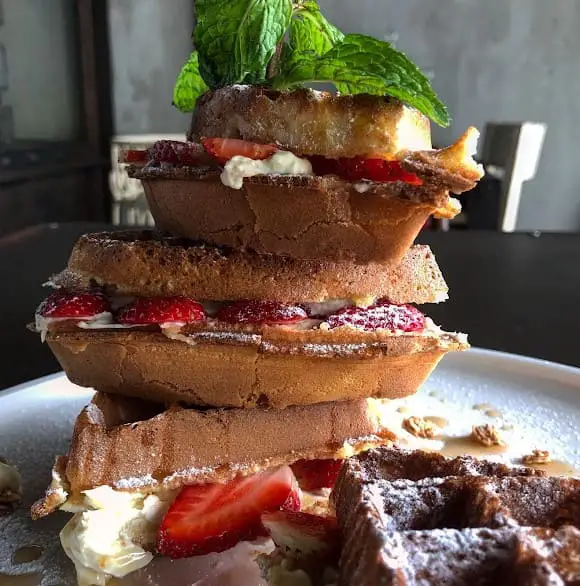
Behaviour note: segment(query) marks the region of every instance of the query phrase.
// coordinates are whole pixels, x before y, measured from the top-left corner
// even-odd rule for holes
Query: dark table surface
[[[580,234],[543,234],[538,236],[477,231],[444,232],[424,232],[420,238],[421,242],[431,245],[450,287],[450,299],[443,304],[423,306],[425,312],[446,329],[467,332],[472,345],[531,356],[580,367],[580,353],[577,340],[580,329]],[[38,226],[0,239],[0,274],[3,278],[0,293],[0,389],[59,370],[59,366],[46,346],[41,344],[38,336],[26,330],[25,325],[31,321],[36,306],[47,293],[41,285],[52,274],[64,267],[73,244],[81,233],[108,228],[103,225],[80,223]]]

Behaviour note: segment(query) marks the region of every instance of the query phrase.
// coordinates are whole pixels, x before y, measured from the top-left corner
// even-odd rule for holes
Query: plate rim
[[[538,358],[490,349],[478,347],[471,347],[467,352],[461,352],[461,356],[471,356],[482,361],[491,360],[505,367],[521,365],[536,369],[536,373],[541,374],[546,378],[553,378],[556,373],[560,382],[580,386],[580,368],[573,366]],[[30,391],[36,387],[67,376],[64,371],[54,373],[26,381],[0,391],[0,401],[5,400],[12,395],[26,391]],[[89,392],[93,389],[78,387],[79,391]],[[454,357],[454,360],[462,360],[462,358]]]

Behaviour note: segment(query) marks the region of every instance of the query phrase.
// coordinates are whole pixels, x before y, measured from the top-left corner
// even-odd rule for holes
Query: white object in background
[[[520,123],[486,123],[482,158],[487,172],[502,181],[501,190],[500,216],[498,228],[503,232],[513,232],[516,228],[523,183],[535,178],[547,128],[547,124],[532,122]]]
[[[147,226],[154,226],[154,221],[146,205],[144,192],[140,180],[129,178],[126,171],[126,165],[119,163],[119,154],[122,149],[146,149],[159,140],[168,140],[185,141],[185,134],[138,134],[136,135],[114,135],[111,140],[111,171],[109,175],[109,184],[113,201],[112,217],[114,225]]]

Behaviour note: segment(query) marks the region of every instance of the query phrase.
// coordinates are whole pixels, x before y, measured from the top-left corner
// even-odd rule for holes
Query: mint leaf
[[[173,105],[183,112],[191,112],[194,108],[196,102],[199,97],[209,89],[205,83],[199,71],[198,53],[194,51],[182,68],[176,81],[173,92]]]
[[[329,82],[345,93],[369,93],[377,95],[390,95],[415,108],[442,126],[449,126],[450,119],[447,109],[432,88],[430,82],[417,66],[389,43],[365,35],[351,34],[345,36],[343,40],[320,57],[298,60],[287,70],[283,71],[275,78],[270,81],[275,89],[287,89],[293,86],[317,82]]]
[[[274,54],[277,43],[281,40],[290,23],[292,15],[292,0],[197,0],[195,4],[197,21],[194,33],[194,44],[199,53],[199,64],[202,77],[211,89],[237,83],[261,83],[266,80],[268,63]]]
[[[283,47],[281,70],[288,70],[299,61],[323,55],[343,40],[344,34],[323,16],[315,0],[306,0],[295,7],[294,16],[291,22],[288,37],[288,41]]]

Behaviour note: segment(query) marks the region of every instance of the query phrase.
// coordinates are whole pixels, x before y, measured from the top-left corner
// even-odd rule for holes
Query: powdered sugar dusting
[[[86,407],[85,412],[90,423],[96,425],[105,425],[105,419],[102,411],[93,403],[89,403]]]
[[[150,473],[141,477],[132,477],[119,480],[113,483],[113,488],[121,490],[137,490],[145,488],[155,487],[160,483],[152,477]]]

